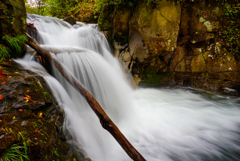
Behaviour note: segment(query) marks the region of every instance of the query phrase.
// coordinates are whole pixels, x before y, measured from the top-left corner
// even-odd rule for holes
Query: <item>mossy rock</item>
[[[113,29],[113,19],[115,12],[114,13],[115,7],[114,5],[105,5],[101,12],[100,13],[98,20],[98,24],[100,28],[101,29],[99,30],[106,31]]]
[[[157,72],[155,68],[148,66],[150,67],[147,67],[144,71],[142,76],[142,80],[139,84],[139,86],[156,87],[168,85],[171,85],[172,84],[170,80],[172,76],[171,77],[171,73],[165,72]]]
[[[12,62],[3,62],[0,66],[0,117],[0,159],[8,148],[15,144],[27,146],[27,154],[30,160],[47,161],[57,160],[62,161],[70,160],[74,153],[69,154],[70,148],[69,144],[65,141],[65,137],[60,132],[62,128],[64,119],[64,114],[55,100],[51,91],[42,77],[30,71],[23,69],[17,64],[11,61]],[[79,153],[84,157],[84,156],[80,151]]]
[[[14,37],[16,36],[25,34],[26,30],[25,25],[26,27],[26,13],[25,4],[24,0],[4,0],[0,2],[0,45],[4,45],[10,47],[2,39],[3,36],[8,35]],[[15,52],[9,53],[13,57],[22,57],[25,53],[24,47],[23,46],[23,50],[18,53],[13,53]]]

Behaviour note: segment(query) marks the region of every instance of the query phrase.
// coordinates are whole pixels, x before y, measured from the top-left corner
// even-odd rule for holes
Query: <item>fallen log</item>
[[[138,152],[126,138],[118,128],[108,116],[96,100],[91,94],[73,75],[65,66],[64,64],[63,64],[54,57],[51,56],[50,52],[40,47],[36,40],[31,37],[27,34],[26,34],[28,39],[27,44],[35,50],[38,54],[42,56],[46,59],[54,64],[54,65],[60,72],[71,85],[78,90],[81,94],[85,98],[92,109],[98,117],[101,123],[102,127],[112,134],[110,135],[112,135],[117,141],[129,156],[131,158],[135,161],[146,161],[144,157]]]

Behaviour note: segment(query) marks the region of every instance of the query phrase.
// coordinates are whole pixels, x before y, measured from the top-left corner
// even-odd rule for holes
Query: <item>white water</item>
[[[84,25],[76,29],[55,18],[42,17],[34,15],[29,15],[28,21],[33,22],[39,31],[43,41],[43,47],[57,54],[57,58],[64,63],[95,97],[124,134],[142,155],[149,161],[164,161],[179,160],[183,161],[212,160],[240,160],[239,154],[240,146],[239,138],[240,112],[239,106],[240,100],[237,98],[215,95],[198,90],[179,88],[174,89],[166,88],[156,89],[150,88],[133,90],[125,79],[117,60],[111,56],[110,50],[104,37],[101,33],[97,31],[95,25]],[[62,77],[54,68],[55,76],[62,86],[51,77],[47,76],[48,81],[66,114],[65,128],[70,132],[72,137],[85,151],[86,155],[94,161],[126,161],[131,160],[120,147],[110,134],[102,128],[97,117],[85,101]]]

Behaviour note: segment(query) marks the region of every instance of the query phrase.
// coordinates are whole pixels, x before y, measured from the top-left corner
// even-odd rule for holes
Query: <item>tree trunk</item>
[[[93,96],[87,90],[72,74],[64,65],[55,58],[55,55],[51,56],[50,52],[40,47],[38,43],[31,37],[27,34],[28,39],[27,44],[35,50],[37,51],[37,53],[44,57],[46,59],[53,63],[55,66],[70,84],[80,92],[83,97],[85,97],[85,98],[92,109],[98,117],[101,123],[102,127],[111,133],[112,135],[118,142],[129,156],[130,157],[135,161],[146,161],[142,155],[137,151],[125,137],[118,128],[108,116]]]

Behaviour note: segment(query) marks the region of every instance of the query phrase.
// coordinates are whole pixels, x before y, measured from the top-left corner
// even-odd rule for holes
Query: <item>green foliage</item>
[[[32,4],[25,3],[26,5],[25,4],[26,8],[26,12],[28,13],[42,15],[47,16],[51,16],[51,14],[49,12],[49,1],[51,0],[35,0],[34,2],[36,3]]]
[[[182,3],[186,0],[176,0],[176,2],[177,4]]]
[[[202,53],[202,56],[205,61],[206,59],[205,53]]]
[[[239,43],[240,35],[240,4],[235,4],[237,5],[229,5],[225,7],[224,12],[224,13],[227,18],[227,24],[221,28],[219,34],[226,42],[227,40],[227,44],[224,49],[225,50],[233,54],[238,58],[239,50],[239,49],[237,45]]]
[[[6,42],[6,44],[10,49],[13,52],[19,53],[22,52],[23,48],[23,47],[25,44],[27,40],[27,37],[24,35],[19,35],[15,37],[12,37],[8,35],[6,35],[2,37],[2,40]]]
[[[147,4],[154,3],[155,3],[159,0],[147,0]]]
[[[47,97],[49,96],[48,92],[43,92],[44,96]]]
[[[63,18],[69,16],[73,16],[76,12],[76,14],[80,12],[79,7],[80,9],[81,5],[83,2],[79,0],[45,0],[45,10],[49,12],[45,12],[44,16],[45,15],[48,15],[60,18]]]
[[[135,5],[137,5],[135,4],[139,1],[135,0],[99,0],[98,2],[100,7],[104,6],[102,5],[104,4],[108,4],[108,5],[112,4],[117,5],[121,5],[131,7]],[[160,0],[145,0],[145,1],[147,4],[154,3],[158,2]],[[186,2],[184,1],[186,0],[174,0],[177,4],[182,3]]]
[[[9,53],[9,48],[5,46],[2,44],[0,44],[0,63],[4,60],[6,60],[10,58],[11,57]]]
[[[143,76],[144,83],[142,84],[149,86],[157,86],[161,83],[163,78],[161,73],[160,75],[155,69],[151,67],[147,67],[144,71]]]
[[[116,6],[120,5],[127,6],[131,7],[132,6],[138,1],[134,0],[99,0],[98,2],[98,6],[101,8],[105,6],[103,5],[116,5]]]
[[[3,36],[1,42],[3,43],[1,44],[0,42],[0,63],[4,60],[6,60],[12,57],[18,56],[16,55],[19,54],[24,50],[26,41],[27,41],[27,37],[24,35],[19,35],[15,37],[12,37],[8,35],[4,35],[6,36]]]
[[[86,11],[91,11],[95,13],[100,9],[95,5],[94,1],[89,2],[86,0],[43,0],[37,0],[37,5],[34,7],[28,4],[27,6],[26,4],[26,9],[28,13],[39,14],[39,15],[50,16],[61,18],[67,17],[69,16],[76,17],[77,14],[81,14]]]
[[[28,134],[24,131],[20,132],[16,134],[10,127],[9,130],[9,131],[13,134],[19,139],[17,140],[22,140],[22,143],[20,144],[14,144],[2,154],[2,158],[1,156],[0,161],[23,161],[27,159],[28,161],[29,159],[29,158],[27,154],[28,145],[26,139],[25,135]]]
[[[17,144],[14,144],[2,154],[2,158],[0,158],[0,161],[23,161],[25,159],[29,160],[28,156],[27,155],[27,147],[26,145],[22,146],[21,146]]]

